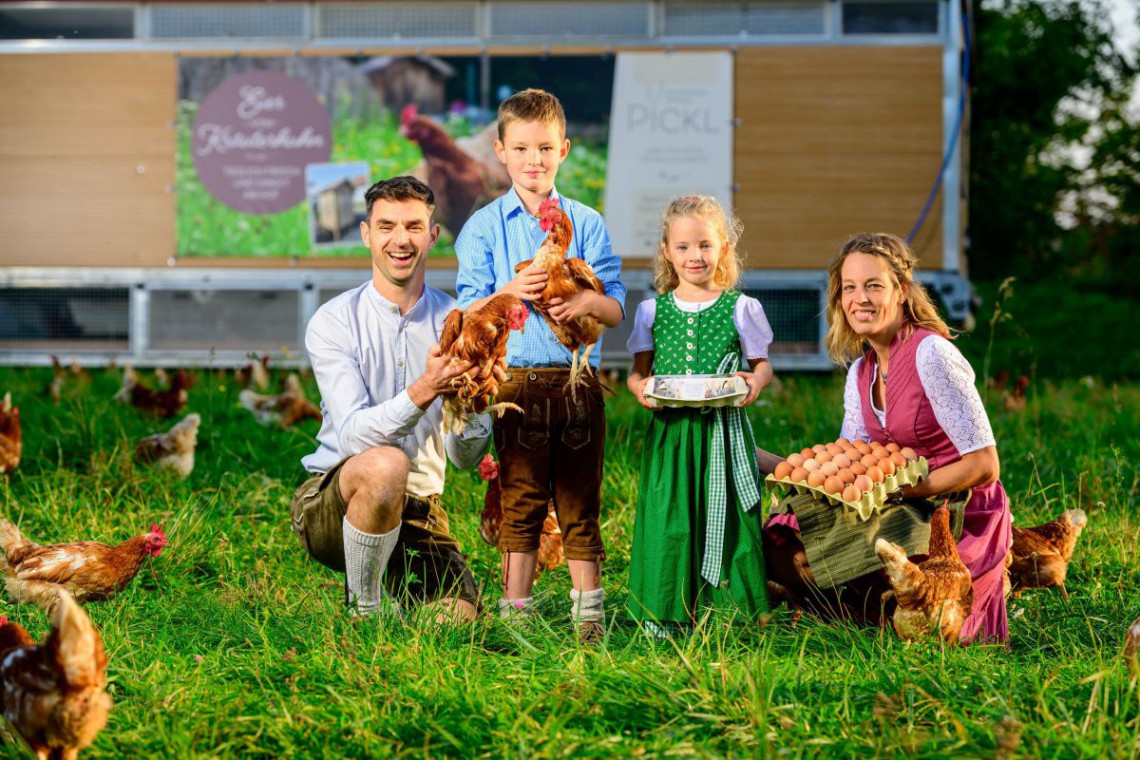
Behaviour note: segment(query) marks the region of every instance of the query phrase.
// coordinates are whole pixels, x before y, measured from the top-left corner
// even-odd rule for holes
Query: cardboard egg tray
[[[811,492],[835,506],[841,506],[854,510],[862,520],[867,521],[875,511],[881,511],[887,497],[907,485],[915,484],[929,475],[929,465],[924,456],[909,462],[894,473],[885,477],[883,482],[875,484],[871,490],[862,492],[860,499],[854,502],[845,501],[836,495],[828,493],[821,487],[812,487],[803,482],[796,482],[788,478],[777,479],[774,475],[769,474],[764,481],[771,487],[780,487],[786,492],[794,492],[800,494]]]

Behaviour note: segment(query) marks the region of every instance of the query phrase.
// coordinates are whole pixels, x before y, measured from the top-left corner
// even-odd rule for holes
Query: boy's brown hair
[[[500,142],[504,139],[506,128],[513,121],[524,121],[545,123],[552,123],[558,127],[560,139],[564,139],[566,134],[566,118],[560,102],[556,96],[543,90],[531,88],[513,94],[501,103],[498,110],[498,135]]]

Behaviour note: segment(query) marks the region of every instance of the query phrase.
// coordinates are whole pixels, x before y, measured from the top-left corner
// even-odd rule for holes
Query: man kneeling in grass
[[[346,603],[354,615],[400,614],[400,605],[421,601],[437,612],[437,620],[474,620],[479,602],[477,588],[457,541],[453,538],[439,496],[444,487],[445,453],[458,468],[472,467],[485,450],[492,425],[486,415],[470,415],[462,435],[443,434],[441,396],[454,392],[450,381],[471,367],[470,362],[453,365],[436,343],[455,300],[424,283],[425,261],[438,236],[432,190],[412,177],[399,177],[375,183],[367,192],[367,221],[361,222],[361,235],[372,256],[372,279],[324,304],[311,319],[306,332],[306,346],[321,394],[323,419],[317,451],[301,460],[311,475],[297,490],[291,506],[292,528],[310,555],[329,568],[346,573]]]

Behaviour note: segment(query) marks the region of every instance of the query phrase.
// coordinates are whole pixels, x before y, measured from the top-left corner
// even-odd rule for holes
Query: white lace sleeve
[[[870,438],[863,419],[862,406],[858,388],[858,381],[859,371],[863,358],[859,357],[851,366],[848,371],[844,392],[844,416],[840,436],[852,440],[861,440],[869,442]]]
[[[986,412],[975,384],[975,374],[969,363],[952,343],[943,337],[935,335],[924,339],[916,351],[916,365],[919,377],[937,420],[961,456],[995,444],[995,438]]]
[[[631,354],[654,351],[655,347],[652,330],[655,318],[656,299],[648,299],[640,303],[637,308],[631,333],[627,343],[627,348]]]

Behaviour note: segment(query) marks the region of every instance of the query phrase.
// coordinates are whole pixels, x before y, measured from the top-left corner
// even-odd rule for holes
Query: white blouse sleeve
[[[844,392],[844,417],[841,429],[840,436],[852,441],[857,440],[870,441],[870,437],[865,425],[862,412],[862,404],[858,388],[859,370],[864,357],[860,357],[853,362],[848,371]]]
[[[741,295],[736,304],[734,311],[734,323],[740,339],[744,359],[767,359],[769,346],[773,339],[773,332],[767,320],[762,306],[756,298]]]
[[[638,304],[631,333],[627,343],[627,348],[632,354],[655,351],[655,347],[652,330],[655,318],[656,299],[648,299]]]
[[[935,334],[923,340],[916,352],[916,364],[919,377],[937,420],[961,456],[997,443],[975,383],[975,373],[968,362],[950,341]]]

